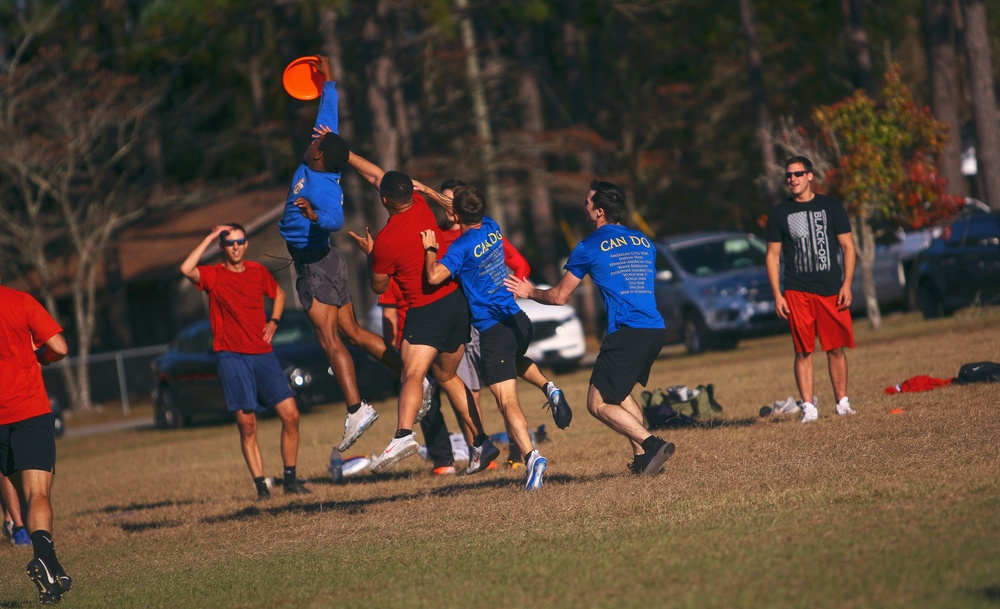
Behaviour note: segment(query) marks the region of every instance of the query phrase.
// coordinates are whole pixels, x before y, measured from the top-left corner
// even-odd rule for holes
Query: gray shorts
[[[292,257],[297,275],[296,289],[299,301],[303,309],[307,311],[311,308],[314,299],[327,305],[342,307],[351,302],[351,298],[348,287],[348,275],[346,261],[337,248],[321,249],[298,249],[288,246],[288,250]]]
[[[479,337],[479,331],[472,327],[470,340],[466,345],[465,354],[457,369],[457,374],[465,383],[468,388],[473,391],[481,391],[481,386],[480,375],[479,371],[481,355]]]

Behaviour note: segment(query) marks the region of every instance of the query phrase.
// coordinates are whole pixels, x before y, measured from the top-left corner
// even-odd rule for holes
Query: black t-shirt
[[[808,202],[787,201],[774,207],[769,215],[766,236],[767,242],[781,242],[784,265],[784,288],[827,296],[838,294],[843,282],[843,270],[841,264],[841,249],[836,235],[852,232],[845,207],[837,200],[827,196],[817,194]]]

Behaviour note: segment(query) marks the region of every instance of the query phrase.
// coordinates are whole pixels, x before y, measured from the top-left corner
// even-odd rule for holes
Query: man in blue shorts
[[[306,494],[310,492],[297,480],[296,463],[299,434],[299,414],[293,394],[271,346],[271,340],[279,324],[285,301],[285,294],[267,269],[258,263],[244,259],[248,244],[245,230],[240,224],[230,223],[215,227],[189,255],[180,267],[181,272],[200,289],[208,293],[210,318],[213,335],[213,350],[217,353],[219,374],[227,407],[235,415],[240,434],[243,457],[253,478],[259,499],[269,499],[270,493],[265,481],[263,461],[257,438],[257,413],[273,407],[282,422],[281,449],[283,464],[283,487],[285,493]],[[221,264],[197,266],[205,250],[216,241],[225,256]],[[273,300],[272,314],[268,320],[264,308],[264,296]]]
[[[554,288],[541,291],[528,281],[512,276],[505,280],[508,289],[519,297],[532,299],[543,304],[561,305],[566,303],[588,272],[602,294],[608,318],[608,330],[592,373],[588,397],[588,408],[591,414],[631,442],[634,458],[629,470],[636,474],[655,475],[661,471],[664,463],[675,451],[674,445],[650,434],[643,424],[642,412],[630,394],[636,382],[646,386],[651,366],[665,343],[664,322],[657,309],[653,289],[656,253],[654,247],[642,233],[624,227],[619,222],[625,203],[625,192],[613,183],[595,180],[590,185],[585,207],[588,219],[597,229],[574,248],[564,268],[568,271]]]
[[[472,325],[479,331],[482,382],[489,387],[506,422],[512,438],[524,456],[526,471],[525,490],[541,489],[547,462],[532,445],[527,423],[519,404],[516,388],[516,377],[534,364],[525,354],[532,336],[531,322],[504,285],[507,269],[504,259],[502,234],[496,222],[484,214],[486,205],[485,196],[473,186],[459,186],[454,189],[452,211],[458,219],[462,234],[450,246],[440,262],[437,258],[438,242],[435,231],[427,230],[420,232],[425,253],[425,274],[430,285],[437,285],[453,277],[458,279],[469,303]]]
[[[294,263],[297,277],[296,290],[300,304],[307,313],[344,394],[347,407],[344,436],[337,449],[345,452],[378,417],[377,412],[360,397],[352,355],[341,339],[340,334],[397,373],[401,371],[400,354],[379,336],[361,327],[357,322],[348,287],[348,275],[345,258],[330,242],[331,233],[340,230],[344,223],[344,198],[340,183],[342,171],[348,164],[349,146],[338,134],[338,95],[328,58],[320,56],[315,67],[326,77],[311,143],[293,177],[279,229]]]

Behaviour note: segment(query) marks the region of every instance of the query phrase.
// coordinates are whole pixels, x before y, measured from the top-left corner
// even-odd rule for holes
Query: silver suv
[[[657,252],[655,294],[658,308],[665,321],[668,344],[684,343],[689,353],[696,354],[708,349],[733,349],[741,336],[787,331],[787,322],[777,317],[765,267],[766,242],[754,235],[740,232],[704,232],[667,237],[656,242]]]

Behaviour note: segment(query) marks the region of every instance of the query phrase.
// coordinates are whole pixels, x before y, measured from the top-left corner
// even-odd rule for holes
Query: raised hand
[[[352,231],[347,232],[355,241],[360,249],[366,254],[370,254],[375,244],[370,232],[369,227],[366,227],[365,232],[365,237],[361,237]]]

